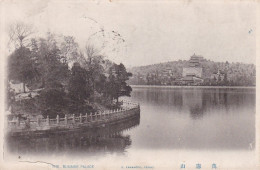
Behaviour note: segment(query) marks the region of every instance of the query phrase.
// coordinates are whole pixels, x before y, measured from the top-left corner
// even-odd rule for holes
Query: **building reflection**
[[[217,113],[216,110],[223,110],[227,113],[234,108],[240,108],[249,107],[249,105],[254,105],[255,101],[255,89],[249,89],[215,88],[191,88],[159,88],[135,89],[134,98],[136,98],[141,104],[148,105],[152,107],[159,107],[162,109],[166,108],[170,110],[174,113],[187,113],[187,109],[192,119],[201,119],[206,114]],[[164,109],[159,112],[164,113]],[[143,98],[146,100],[141,100]],[[251,96],[254,95],[254,97]]]
[[[101,154],[114,152],[119,153],[124,153],[126,149],[131,145],[132,141],[129,135],[124,135],[124,131],[127,131],[139,125],[140,121],[140,114],[130,120],[125,121],[115,124],[93,129],[87,129],[70,132],[58,133],[49,134],[45,136],[35,136],[13,137],[7,137],[6,144],[10,153],[19,154],[41,154],[50,154],[52,153],[57,154],[66,152],[71,154],[75,153],[75,155],[82,153],[83,154],[88,154],[93,155],[93,153],[101,153]]]
[[[250,105],[255,102],[250,100],[255,99],[253,98],[250,99],[250,95],[249,95],[245,93],[238,93],[236,89],[235,88],[232,92],[230,89],[218,89],[218,88],[213,90],[211,89],[198,89],[194,90],[191,92],[182,94],[183,104],[183,105],[188,107],[189,109],[191,118],[196,119],[202,118],[205,113],[213,113],[210,111],[215,110],[225,110],[227,114],[228,112],[231,108],[244,107],[245,103]],[[252,95],[254,95],[253,92]]]
[[[203,104],[203,94],[201,90],[202,89],[192,89],[188,91],[186,91],[183,93],[182,94],[183,101],[183,105],[188,108],[190,115],[193,119],[198,119],[202,117],[205,110],[205,108]]]

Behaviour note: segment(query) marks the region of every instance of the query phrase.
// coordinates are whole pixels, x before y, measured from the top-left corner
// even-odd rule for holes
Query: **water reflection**
[[[136,142],[133,147],[137,148],[156,149],[208,149],[250,149],[254,148],[255,134],[255,89],[239,88],[241,89],[219,88],[181,88],[149,87],[135,87],[131,99],[140,103],[142,111],[142,118],[140,126],[137,131],[131,134],[131,139]]]
[[[162,107],[170,107],[175,109],[173,110],[183,111],[183,108],[189,108],[190,116],[195,119],[200,118],[209,110],[224,109],[228,110],[237,107],[243,107],[245,106],[254,108],[255,104],[255,89],[226,89],[200,88],[175,88],[177,89],[172,88],[170,89],[161,87],[163,88],[135,88],[134,95],[134,99],[137,99],[146,105],[150,105]]]
[[[9,150],[14,153],[23,154],[48,154],[52,153],[56,155],[65,153],[71,155],[89,155],[117,153],[122,154],[134,152],[135,150],[146,149],[155,151],[158,149],[189,149],[199,150],[203,149],[208,150],[245,150],[254,149],[255,133],[255,106],[256,96],[255,89],[225,89],[203,88],[166,88],[162,87],[158,88],[148,87],[145,88],[135,87],[132,93],[131,100],[140,103],[141,111],[142,116],[129,121],[103,128],[92,130],[87,130],[64,134],[50,134],[41,138],[37,137],[23,138],[10,138],[8,141]],[[138,126],[137,129],[132,127]]]
[[[8,137],[6,141],[8,148],[8,150],[12,153],[23,155],[28,154],[38,155],[49,154],[53,153],[58,154],[66,153],[78,155],[78,154],[91,155],[101,153],[124,153],[127,148],[129,148],[132,142],[130,136],[123,133],[139,125],[140,121],[140,115],[137,116],[132,118],[132,119],[115,124],[93,129],[86,129],[78,131],[73,132],[61,133],[57,133],[49,134],[44,136],[40,136]]]

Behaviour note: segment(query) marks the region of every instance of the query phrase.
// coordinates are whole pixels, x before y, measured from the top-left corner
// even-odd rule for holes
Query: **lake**
[[[186,88],[174,87],[138,87],[134,86],[131,97],[127,99],[140,103],[141,112],[139,116],[126,122],[90,131],[80,131],[76,133],[60,134],[52,134],[40,137],[34,137],[12,138],[7,140],[10,152],[22,155],[32,154],[35,155],[51,154],[84,155],[105,155],[115,154],[124,155],[139,150],[213,150],[229,151],[232,150],[244,150],[246,151],[253,150],[255,146],[255,107],[256,95],[255,88],[224,88],[190,87]]]
[[[159,149],[207,149],[228,150],[241,149],[246,150],[254,147],[255,135],[255,104],[256,96],[254,88],[200,88],[196,87],[182,88],[177,87],[173,88],[161,87],[134,87],[132,95],[132,100],[139,102],[141,106],[141,118],[139,127],[129,132],[132,140],[132,148]]]

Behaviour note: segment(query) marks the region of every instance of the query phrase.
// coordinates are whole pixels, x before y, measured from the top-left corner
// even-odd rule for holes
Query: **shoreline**
[[[256,86],[176,86],[172,85],[174,86],[170,86],[166,85],[168,86],[156,85],[130,85],[131,87],[136,88],[148,88],[146,87],[155,88],[212,88],[227,89],[256,89]]]
[[[82,116],[82,114],[76,118],[73,113],[73,116],[68,117],[66,114],[64,118],[60,118],[58,115],[56,119],[50,119],[47,115],[47,119],[43,119],[31,120],[32,119],[22,120],[18,119],[9,121],[7,123],[7,134],[11,136],[20,136],[37,135],[35,136],[44,135],[49,133],[64,132],[68,132],[87,129],[91,129],[95,128],[104,127],[108,125],[114,124],[129,120],[136,117],[140,117],[140,105],[133,106],[124,108],[126,109],[115,110],[100,112],[96,112],[89,115],[87,114]]]

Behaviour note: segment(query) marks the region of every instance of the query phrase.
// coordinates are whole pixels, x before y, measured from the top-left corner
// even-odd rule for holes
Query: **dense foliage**
[[[208,60],[201,61],[202,71],[202,79],[204,79],[203,85],[215,85],[238,86],[254,86],[256,79],[255,74],[256,76],[256,69],[254,64],[235,63],[223,62],[216,62]],[[183,68],[188,65],[189,61],[185,60],[178,60],[180,61],[175,61],[163,63],[144,66],[130,68],[129,71],[133,73],[133,77],[129,80],[129,84],[142,85],[174,85],[174,81],[177,79],[181,79],[182,77]],[[215,78],[215,79],[211,77],[213,73],[215,73],[219,70],[223,71],[225,74],[224,80],[219,81],[219,77]],[[170,69],[173,75],[165,77],[161,76],[166,69]]]
[[[54,117],[58,114],[62,117],[66,114],[73,114],[88,113],[102,109],[106,109],[110,108],[119,107],[118,98],[121,96],[130,96],[132,89],[126,83],[131,74],[127,72],[123,64],[118,65],[108,60],[103,56],[95,53],[93,46],[91,50],[87,46],[85,53],[80,50],[73,37],[69,36],[64,36],[62,40],[58,40],[55,35],[48,33],[46,38],[30,39],[31,43],[27,47],[21,46],[15,49],[8,59],[8,86],[7,90],[8,102],[8,106],[12,106],[12,112],[24,112],[20,114],[35,114],[40,113],[44,116]],[[23,83],[24,87],[23,93],[26,94],[28,93],[29,99],[14,100],[14,95],[10,87],[9,83],[18,83]],[[33,97],[31,93],[35,93],[39,94]],[[29,87],[29,91],[26,91],[25,86]],[[90,56],[90,50],[94,51]],[[111,73],[113,69],[115,72]]]

